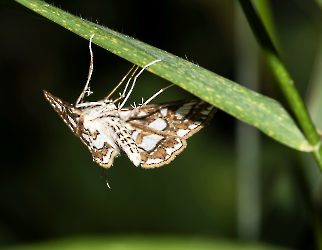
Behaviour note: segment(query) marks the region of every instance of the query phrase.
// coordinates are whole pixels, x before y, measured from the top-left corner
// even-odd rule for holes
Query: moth
[[[200,99],[190,99],[158,104],[147,104],[153,99],[171,85],[162,89],[144,102],[143,100],[138,106],[135,103],[129,107],[124,106],[134,88],[135,83],[139,75],[148,67],[162,60],[157,60],[150,63],[143,67],[139,73],[135,74],[138,68],[133,67],[114,89],[110,94],[103,99],[95,102],[84,102],[85,94],[89,95],[93,93],[90,89],[89,84],[93,70],[93,53],[91,47],[92,35],[89,46],[91,56],[91,60],[87,83],[84,88],[77,101],[75,106],[56,97],[44,90],[44,95],[54,109],[77,137],[78,136],[88,148],[92,155],[94,161],[104,168],[109,168],[121,151],[126,154],[133,164],[145,168],[153,168],[162,166],[171,162],[187,145],[186,139],[201,129],[212,117],[216,111],[216,108],[210,104]],[[122,93],[114,100],[110,98],[117,88],[121,85],[131,72],[132,74],[129,78]],[[134,75],[135,75],[130,88],[127,93],[127,90]]]

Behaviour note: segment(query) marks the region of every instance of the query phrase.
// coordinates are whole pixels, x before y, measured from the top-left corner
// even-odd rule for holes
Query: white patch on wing
[[[166,151],[168,155],[173,155],[171,154],[177,150],[173,148],[166,148]]]
[[[89,135],[85,133],[82,134],[82,135],[85,140],[90,143],[91,142],[90,139]]]
[[[157,164],[163,161],[163,160],[158,158],[154,159],[150,159],[152,158],[149,159],[144,163],[149,164]]]
[[[138,144],[138,146],[143,148],[144,150],[148,151],[153,149],[160,140],[164,138],[164,137],[155,134],[151,134],[143,137],[142,142],[141,144]]]
[[[108,164],[109,160],[110,162],[111,156],[112,154],[115,149],[113,148],[109,148],[107,153],[104,157],[103,155],[103,159],[102,164]],[[99,158],[96,159],[99,160]]]
[[[58,103],[55,103],[57,108],[61,111],[59,112],[62,112],[62,105]]]
[[[200,125],[193,124],[191,125],[189,125],[189,129],[193,130],[194,129],[198,127]]]
[[[106,139],[100,134],[98,134],[96,139],[92,139],[91,145],[93,148],[93,146],[97,148],[98,149],[99,149],[103,148],[104,144],[106,141]]]
[[[67,116],[69,121],[73,126],[74,127],[76,127],[76,123],[75,123],[74,119],[72,119],[69,115]]]
[[[182,119],[183,117],[183,115],[179,113],[176,113],[176,118],[178,119]]]
[[[189,132],[191,131],[188,129],[180,129],[177,131],[177,135],[180,137],[183,137],[184,136]]]
[[[178,144],[174,145],[174,147],[176,150],[180,149],[183,145],[180,139],[178,138],[174,139],[178,142]]]
[[[156,119],[156,120],[150,123],[149,126],[150,127],[159,131],[161,131],[166,128],[167,124],[163,119]]]
[[[172,155],[175,151],[179,150],[183,145],[180,139],[178,138],[175,139],[178,143],[173,146],[173,148],[167,148],[165,149],[168,155]]]
[[[141,131],[135,130],[134,130],[132,134],[132,138],[135,142],[137,138],[137,137],[140,132]]]
[[[167,108],[163,108],[165,109],[161,109],[160,111],[163,116],[166,116],[167,114]]]

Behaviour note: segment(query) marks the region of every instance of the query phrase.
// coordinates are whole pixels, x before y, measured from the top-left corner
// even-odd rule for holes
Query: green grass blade
[[[310,116],[300,95],[299,94],[289,73],[285,66],[283,61],[268,34],[251,1],[252,0],[238,0],[242,8],[256,38],[261,48],[265,58],[275,77],[279,86],[287,100],[290,107],[293,112],[309,143],[315,147],[313,154],[322,172],[322,152],[320,136],[318,134]]]
[[[214,105],[237,118],[258,128],[268,135],[280,142],[290,147],[303,151],[311,151],[312,148],[292,119],[282,106],[274,100],[266,97],[243,87],[233,82],[185,60],[159,49],[107,28],[75,16],[51,5],[39,0],[16,0],[16,1],[71,31],[87,39],[94,33],[93,43],[98,45],[117,55],[138,65],[143,66],[157,59],[161,59],[163,61],[150,66],[148,70],[176,84],[184,89]]]

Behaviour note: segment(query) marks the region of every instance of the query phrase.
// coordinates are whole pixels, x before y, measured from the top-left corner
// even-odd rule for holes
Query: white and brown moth
[[[128,81],[122,94],[115,100],[110,99],[110,97],[132,71],[134,66],[107,97],[97,102],[84,102],[85,94],[91,94],[89,83],[93,70],[93,54],[91,48],[92,35],[90,42],[91,63],[87,82],[83,91],[74,106],[56,97],[44,90],[45,97],[64,121],[70,128],[83,142],[89,149],[95,162],[105,168],[109,168],[113,163],[115,157],[119,155],[120,150],[125,153],[135,166],[140,166],[144,168],[155,168],[171,162],[186,146],[186,139],[201,129],[212,117],[216,111],[216,108],[210,104],[200,99],[190,99],[159,104],[151,104],[147,105],[152,99],[167,88],[162,89],[146,101],[136,106],[135,104],[130,107],[123,107],[130,95],[134,87],[137,77],[142,73],[144,69],[160,60],[155,61],[145,66],[134,78],[130,90],[126,93],[129,84],[138,67],[138,65],[132,73]]]

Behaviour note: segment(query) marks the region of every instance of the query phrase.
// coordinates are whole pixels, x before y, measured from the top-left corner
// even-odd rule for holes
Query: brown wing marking
[[[133,112],[132,116],[128,122],[133,126],[143,126],[147,127],[155,121],[161,119],[167,123],[165,127],[158,131],[166,133],[173,136],[178,136],[187,139],[192,135],[200,130],[213,116],[217,109],[210,104],[199,99],[191,99],[182,101],[160,104],[156,104],[148,105],[138,109],[137,112]],[[177,132],[180,130],[180,133]]]
[[[79,123],[79,119],[81,119],[83,113],[80,109],[75,109],[72,105],[54,96],[45,90],[44,89],[44,94],[46,98],[54,109],[61,117],[64,121],[77,136],[77,124]]]
[[[84,144],[87,146],[91,153],[94,161],[104,168],[108,168],[112,166],[115,157],[118,156],[119,152],[118,148],[112,146],[107,142],[103,139],[99,137],[103,136],[96,130],[95,133],[92,133],[88,130],[83,127],[84,128],[80,129],[81,133],[79,137],[80,137]]]
[[[181,153],[181,152],[186,146],[186,140],[181,138],[173,137],[166,137],[158,143],[158,145],[151,151],[141,151],[139,147],[142,162],[140,167],[147,168],[153,168],[160,167],[171,162],[177,155]],[[166,150],[171,150],[169,151]]]
[[[133,139],[137,145],[141,158],[141,167],[146,168],[152,168],[159,167],[172,161],[186,146],[186,141],[185,139],[170,135],[170,134],[150,128],[140,124],[136,124],[132,127],[134,128],[132,135]]]

